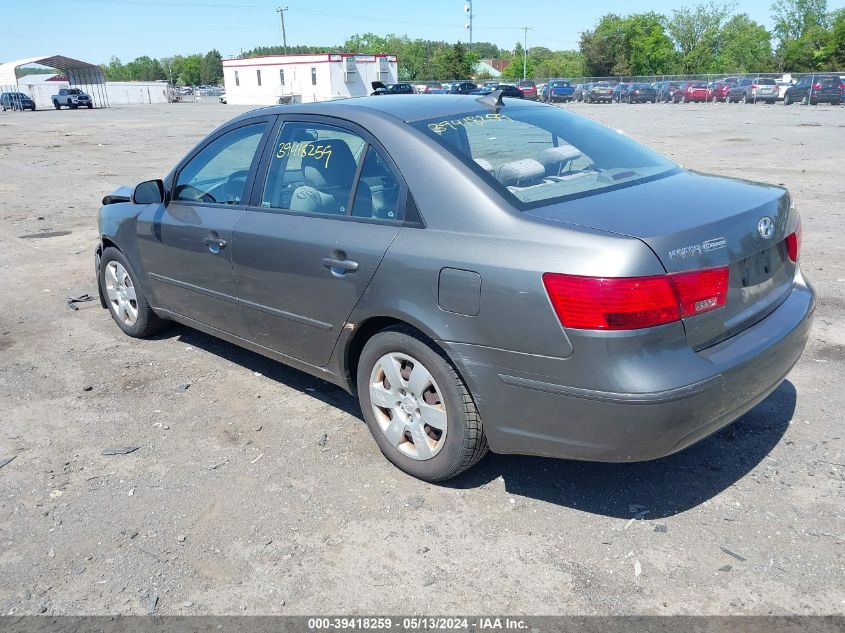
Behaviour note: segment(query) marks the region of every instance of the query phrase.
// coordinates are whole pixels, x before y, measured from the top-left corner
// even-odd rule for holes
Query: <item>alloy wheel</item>
[[[113,260],[107,263],[105,270],[105,289],[113,312],[119,320],[128,326],[133,326],[138,320],[138,304],[134,284],[128,272],[120,262]]]
[[[395,352],[382,356],[375,364],[370,375],[369,390],[370,401],[378,425],[390,443],[406,456],[416,460],[427,460],[437,455],[444,445],[448,424],[446,410],[442,392],[431,374],[420,361],[406,354]]]

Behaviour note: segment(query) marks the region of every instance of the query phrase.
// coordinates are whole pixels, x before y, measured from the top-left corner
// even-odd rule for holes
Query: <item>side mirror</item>
[[[135,204],[159,204],[164,202],[165,194],[164,185],[161,179],[142,182],[138,184],[133,191],[131,198],[131,202]]]

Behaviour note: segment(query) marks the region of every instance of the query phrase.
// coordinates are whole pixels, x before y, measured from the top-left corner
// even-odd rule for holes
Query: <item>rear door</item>
[[[251,203],[235,226],[234,273],[238,297],[250,334],[250,339],[265,347],[319,367],[326,365],[345,322],[382,261],[385,252],[400,229],[406,192],[396,169],[382,147],[362,129],[337,119],[292,117],[279,123],[261,165],[262,179],[255,185]]]
[[[151,205],[140,214],[137,225],[139,253],[160,307],[230,333],[240,335],[244,330],[236,299],[231,257],[234,226],[246,207],[245,197],[251,186],[263,142],[269,131],[272,117],[263,117],[242,122],[221,131],[194,150],[177,169],[165,204]]]

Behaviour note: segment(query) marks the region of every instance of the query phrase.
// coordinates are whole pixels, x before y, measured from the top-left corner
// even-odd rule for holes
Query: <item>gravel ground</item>
[[[199,614],[451,613],[588,614],[845,614],[842,376],[845,365],[845,248],[843,242],[845,107],[711,105],[565,106],[620,129],[694,169],[785,184],[791,189],[804,219],[803,268],[820,295],[815,330],[802,360],[773,395],[725,431],[675,456],[646,464],[612,465],[493,455],[448,485],[429,485],[405,476],[381,457],[352,398],[334,386],[189,329],[177,326],[154,340],[137,341],[122,335],[96,301],[69,310],[66,298],[96,292],[92,269],[98,201],[116,186],[163,175],[197,140],[242,109],[223,105],[177,104],[88,110],[0,114],[0,465],[0,508],[0,610],[7,614]],[[104,456],[103,448],[140,447],[131,454]]]

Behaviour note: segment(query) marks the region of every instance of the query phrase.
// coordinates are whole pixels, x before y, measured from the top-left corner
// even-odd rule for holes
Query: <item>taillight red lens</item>
[[[812,88],[816,90],[820,90],[822,86],[821,85],[820,83],[817,83],[813,84]]]
[[[789,235],[785,238],[785,242],[789,259],[793,262],[797,262],[800,255],[800,251],[802,235],[802,229],[800,220],[794,232]]]
[[[645,328],[672,322],[725,306],[728,286],[728,267],[645,277],[610,278],[575,276],[547,272],[543,277],[544,284],[556,313],[564,327],[577,329],[622,330]]]
[[[719,268],[707,269],[671,274],[667,276],[677,292],[682,318],[692,317],[722,307],[726,304],[728,287],[729,273],[728,266]]]

